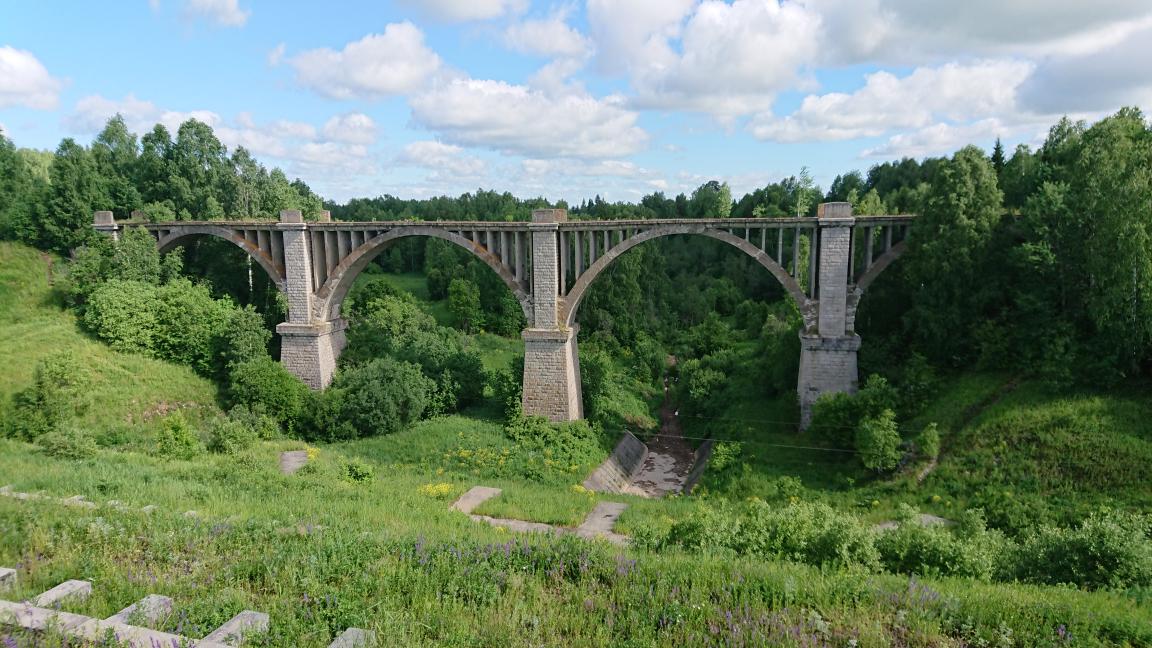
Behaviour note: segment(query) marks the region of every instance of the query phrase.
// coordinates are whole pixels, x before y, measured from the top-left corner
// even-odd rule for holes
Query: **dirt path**
[[[941,456],[949,450],[955,436],[984,411],[1015,390],[1019,385],[1019,377],[1013,377],[999,387],[990,394],[978,402],[966,408],[960,420],[954,427],[949,434],[942,435],[940,452]],[[936,468],[939,464],[939,455],[918,471],[915,478],[918,484],[922,483]]]
[[[671,391],[668,375],[664,378],[665,394],[660,413],[661,423],[660,433],[647,442],[649,453],[645,459],[642,466],[633,479],[632,486],[642,490],[648,497],[661,497],[667,494],[678,492],[682,489],[695,460],[695,451],[687,441],[682,438],[681,428],[676,406],[671,400]],[[675,359],[670,357],[670,364],[674,364]]]

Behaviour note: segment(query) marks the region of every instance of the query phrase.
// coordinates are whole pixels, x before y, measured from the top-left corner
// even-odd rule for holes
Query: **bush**
[[[505,435],[515,444],[507,460],[505,473],[534,480],[562,483],[571,480],[573,475],[588,474],[606,455],[599,442],[599,432],[585,421],[575,421],[564,423],[551,423],[540,417],[519,417],[505,426]]]
[[[329,390],[338,401],[337,417],[342,434],[352,433],[356,438],[391,433],[404,428],[421,417],[430,403],[436,388],[435,383],[424,376],[417,365],[384,357],[344,371],[338,375]]]
[[[741,554],[788,560],[815,565],[854,566],[875,569],[879,567],[879,555],[874,545],[871,531],[853,516],[841,513],[822,503],[796,502],[782,508],[759,500],[755,500],[735,510],[710,504],[700,505],[684,519],[673,524],[664,542],[688,548],[710,550],[730,550]]]
[[[1015,566],[1015,576],[1023,581],[1044,584],[1072,583],[1091,589],[1109,588],[1152,587],[1152,518],[1146,515],[1107,510],[1102,510],[1090,516],[1076,528],[1061,528],[1045,525],[1024,538],[1010,563]]]
[[[372,466],[366,462],[358,458],[351,458],[344,461],[341,468],[341,474],[343,479],[352,483],[366,483],[371,482],[374,478],[374,470]]]
[[[896,425],[895,416],[893,410],[885,409],[878,417],[869,417],[861,420],[857,427],[855,437],[855,445],[862,463],[867,468],[880,472],[890,471],[896,467],[901,457],[899,448],[900,438]]]
[[[912,510],[898,527],[880,534],[876,542],[884,566],[888,571],[929,576],[956,576],[986,580],[993,578],[1007,543],[1001,534],[985,530],[982,519],[954,533],[942,525],[923,525],[916,517],[916,511]]]
[[[264,440],[274,439],[280,436],[280,428],[276,419],[266,413],[259,407],[252,409],[244,405],[236,405],[228,413],[229,419],[239,422],[253,430],[257,438]]]
[[[98,446],[94,437],[88,431],[78,427],[69,425],[57,430],[48,432],[40,436],[36,440],[37,445],[48,455],[59,458],[76,460],[91,458],[97,453]]]
[[[155,287],[142,282],[113,280],[105,283],[93,291],[89,297],[83,320],[86,327],[115,350],[132,353],[140,353],[151,356],[155,355],[157,344],[156,340],[161,324],[158,317],[160,302],[159,294]]]
[[[253,411],[260,412],[272,417],[282,426],[291,427],[300,416],[310,390],[300,379],[290,373],[279,363],[269,357],[265,356],[234,365],[229,377],[228,397],[232,404],[245,406]]]
[[[164,418],[157,433],[157,455],[169,459],[190,459],[200,454],[202,450],[202,444],[196,431],[188,422],[181,413],[178,411]]]
[[[886,409],[895,411],[898,403],[898,394],[885,378],[875,374],[870,376],[857,394],[833,393],[822,396],[814,405],[809,431],[815,439],[829,447],[848,449],[854,448],[857,426],[866,418],[880,418]]]
[[[6,414],[1,431],[7,436],[33,442],[41,435],[59,431],[63,425],[86,409],[88,403],[84,395],[84,388],[88,383],[88,375],[70,355],[59,353],[40,359],[34,371],[33,384],[13,395],[11,406]]]
[[[226,418],[218,418],[211,422],[207,433],[208,440],[207,447],[210,452],[233,455],[252,447],[258,439],[258,432],[247,425],[242,421],[230,417]]]
[[[917,438],[917,445],[920,452],[924,458],[933,460],[937,459],[940,451],[940,437],[938,427],[935,422],[928,423]]]
[[[263,316],[250,305],[243,308],[237,308],[228,313],[226,321],[216,341],[217,371],[222,378],[234,367],[238,364],[268,356],[268,344],[273,334],[264,326]]]

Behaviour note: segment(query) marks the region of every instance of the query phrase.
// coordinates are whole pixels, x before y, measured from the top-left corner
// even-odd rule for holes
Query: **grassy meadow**
[[[310,447],[293,439],[269,440],[234,455],[203,453],[189,460],[162,459],[153,453],[155,418],[176,406],[213,416],[218,407],[215,386],[183,367],[115,352],[88,337],[53,295],[49,270],[60,265],[30,249],[0,242],[1,398],[29,385],[37,358],[56,351],[75,353],[91,368],[91,405],[81,422],[95,430],[102,446],[92,458],[72,460],[49,456],[32,444],[0,438],[0,485],[57,498],[83,495],[99,508],[67,507],[52,499],[22,501],[0,496],[0,565],[18,568],[21,582],[6,598],[24,599],[70,578],[92,580],[93,597],[63,608],[104,618],[152,592],[173,597],[177,609],[161,629],[199,637],[244,608],[270,613],[272,626],[252,646],[325,646],[349,625],[369,629],[393,646],[1083,646],[1152,646],[1152,599],[1146,591],[1104,591],[802,564],[715,550],[620,548],[601,542],[510,534],[447,509],[454,497],[479,483],[505,490],[477,513],[567,525],[577,525],[600,498],[630,503],[617,529],[638,536],[668,527],[710,501],[823,501],[868,523],[892,518],[902,503],[949,518],[970,505],[995,503],[1012,525],[1013,503],[1047,503],[1041,514],[1062,522],[1103,504],[1138,510],[1152,502],[1152,401],[1145,391],[1062,395],[996,375],[971,374],[945,379],[915,425],[936,420],[945,446],[938,467],[917,484],[913,465],[884,480],[793,433],[794,405],[744,394],[713,420],[685,420],[685,435],[728,439],[733,449],[706,474],[698,494],[657,501],[580,492],[586,468],[541,482],[518,478],[499,470],[512,445],[490,407],[424,421],[389,436],[313,446],[313,461],[294,476],[277,471],[278,452]],[[651,416],[658,393],[623,384],[612,405],[623,417]],[[488,368],[503,368],[522,347],[520,341],[479,334],[474,337]],[[413,276],[387,277],[420,297],[424,284]],[[421,300],[433,314],[445,305],[428,301],[426,291]]]

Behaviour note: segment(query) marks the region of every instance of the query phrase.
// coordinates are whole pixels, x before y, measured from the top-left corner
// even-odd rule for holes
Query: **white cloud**
[[[611,158],[625,156],[641,150],[647,144],[648,136],[636,123],[638,114],[621,106],[619,97],[598,99],[583,93],[551,94],[526,87],[493,80],[456,79],[429,91],[412,97],[410,101],[415,120],[448,141],[469,146],[484,146],[505,152],[537,157]]]
[[[463,178],[483,177],[487,172],[487,164],[480,158],[463,154],[464,149],[458,146],[444,144],[436,141],[418,141],[407,144],[396,160],[397,164],[426,168],[433,171],[432,179],[442,179],[450,177]]]
[[[823,61],[835,63],[874,61],[921,64],[951,56],[991,56],[1029,54],[1036,55],[1106,47],[1125,34],[1125,24],[1152,16],[1152,8],[1146,0],[1104,0],[1089,2],[1078,0],[969,0],[962,2],[925,2],[921,0],[805,0],[806,8],[822,17]]]
[[[1152,77],[1149,73],[1149,63],[1152,59],[1152,26],[1129,35],[1115,46],[1105,50],[1079,55],[1063,55],[1051,57],[1041,62],[1036,71],[1021,87],[1021,102],[1025,108],[1040,113],[1060,113],[1080,111],[1113,111],[1125,105],[1135,105],[1152,109]]]
[[[600,69],[627,74],[637,94],[637,105],[650,108],[706,112],[725,120],[770,108],[777,92],[805,84],[804,69],[816,58],[821,17],[800,4],[760,0],[736,0],[730,4],[719,0],[707,0],[697,5],[689,0],[646,0],[627,4],[613,0],[589,0],[589,18],[599,51]]]
[[[329,140],[353,144],[369,145],[375,143],[377,135],[377,127],[374,121],[367,115],[360,113],[350,113],[330,118],[323,127],[323,134]]]
[[[938,123],[913,131],[892,136],[884,145],[862,151],[861,157],[891,158],[902,157],[919,157],[948,154],[974,142],[1004,135],[1009,129],[998,119],[990,118],[967,124],[957,125]]]
[[[509,14],[515,15],[525,10],[528,4],[528,0],[401,0],[405,4],[411,5],[438,19],[451,22],[458,22],[482,20],[489,20]]]
[[[64,84],[61,80],[54,78],[32,53],[7,46],[0,46],[0,108],[19,105],[34,109],[49,110],[56,108],[59,96]]]
[[[274,67],[279,66],[283,60],[286,52],[286,43],[280,43],[267,54],[267,62],[269,66]]]
[[[316,127],[308,123],[286,120],[257,123],[249,113],[240,113],[230,123],[212,111],[175,111],[162,109],[150,101],[140,100],[131,94],[118,101],[95,95],[81,99],[64,123],[74,132],[88,134],[98,133],[115,113],[122,115],[129,130],[140,134],[148,132],[158,123],[163,124],[174,136],[182,123],[192,117],[210,125],[218,139],[230,149],[242,146],[258,157],[270,158],[277,163],[288,163],[291,171],[298,174],[305,171],[317,176],[328,176],[351,173],[373,173],[376,168],[363,131],[372,121],[365,123],[354,114],[331,118],[325,125],[322,139]]]
[[[654,173],[629,161],[616,160],[592,161],[565,159],[526,159],[521,162],[521,169],[529,177],[591,177],[595,178],[614,177],[621,178],[652,177]]]
[[[238,4],[238,0],[187,0],[185,7],[185,15],[195,18],[207,19],[221,26],[230,27],[241,27],[245,25],[251,13],[250,11],[242,10]]]
[[[441,66],[441,58],[425,46],[423,32],[410,22],[388,24],[382,34],[371,34],[348,44],[340,51],[323,48],[303,52],[289,59],[301,84],[323,95],[337,99],[370,98],[413,92],[426,83]]]
[[[751,130],[757,138],[786,142],[850,139],[879,136],[893,129],[926,127],[941,118],[951,121],[965,121],[993,116],[1004,116],[1017,112],[1016,101],[1017,89],[1033,70],[1032,63],[1011,60],[977,62],[967,65],[952,63],[932,68],[919,68],[902,78],[883,70],[867,75],[864,87],[852,93],[833,93],[807,96],[795,112],[780,120],[767,115],[758,116],[750,125]]]
[[[517,52],[544,57],[560,57],[583,58],[590,52],[591,43],[588,38],[566,23],[566,12],[557,12],[548,18],[527,20],[511,25],[504,31],[503,40],[509,48]]]

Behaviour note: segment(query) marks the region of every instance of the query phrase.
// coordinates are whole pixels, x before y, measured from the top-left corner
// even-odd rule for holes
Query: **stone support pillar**
[[[115,222],[113,212],[109,211],[95,211],[93,217],[93,225],[95,230],[102,233],[110,236],[114,241],[118,241],[122,227]]]
[[[567,211],[562,209],[547,209],[533,211],[533,221],[530,225],[532,265],[532,316],[528,328],[524,330],[525,352],[522,405],[525,414],[545,417],[552,421],[567,421],[583,418],[579,365],[576,337],[577,327],[566,328],[559,317],[559,250],[558,223],[567,221]]]
[[[281,336],[281,362],[288,370],[314,389],[322,389],[331,382],[337,359],[345,344],[346,321],[340,319],[329,321],[317,320],[313,313],[313,285],[312,262],[307,227],[299,210],[281,211],[280,222],[276,228],[282,231],[285,269],[285,290],[289,304],[288,321],[278,325],[276,330]]]
[[[812,406],[822,394],[840,392],[854,393],[858,385],[857,352],[860,346],[860,339],[848,325],[848,293],[852,232],[855,221],[849,203],[825,203],[818,207],[819,228],[817,281],[818,297],[816,335],[808,331],[801,333],[801,357],[797,388],[801,411],[801,429],[806,429],[811,421]]]

